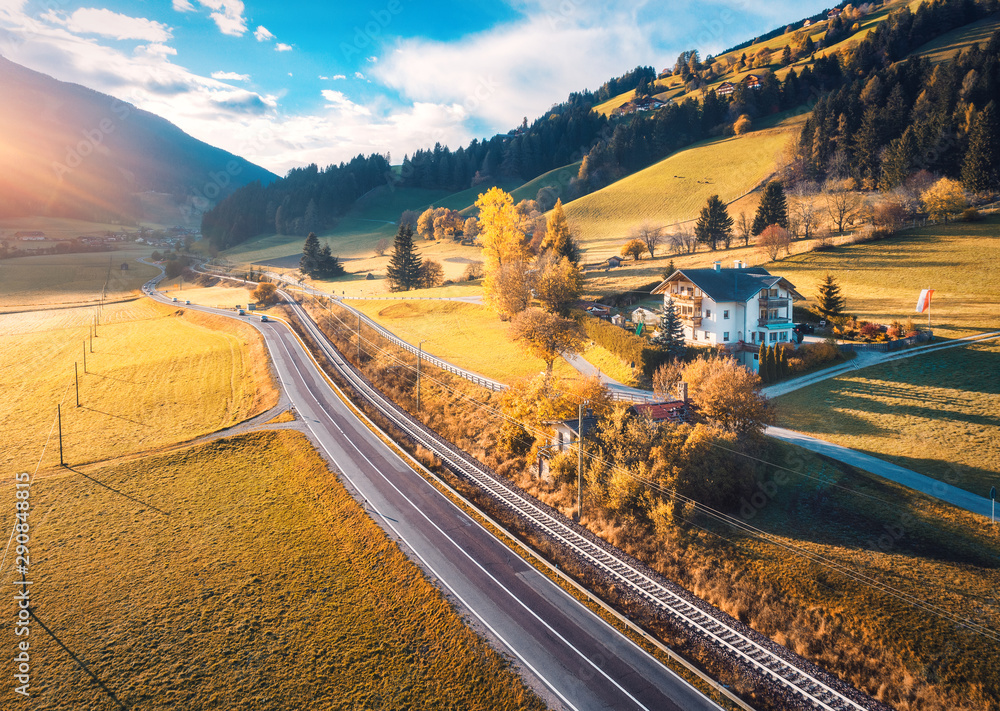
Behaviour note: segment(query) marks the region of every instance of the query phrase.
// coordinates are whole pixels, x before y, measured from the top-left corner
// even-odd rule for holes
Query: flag
[[[916,313],[924,313],[930,308],[932,295],[935,291],[932,289],[923,289],[920,294],[916,307]]]

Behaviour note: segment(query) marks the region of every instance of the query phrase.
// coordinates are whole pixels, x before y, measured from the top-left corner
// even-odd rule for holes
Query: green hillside
[[[794,130],[772,129],[729,138],[711,140],[674,154],[655,164],[567,205],[566,214],[587,252],[586,261],[593,262],[617,253],[631,228],[647,220],[665,226],[695,218],[709,196],[718,193],[727,204],[753,189],[774,172],[778,158],[795,136]]]
[[[964,49],[977,43],[983,46],[988,43],[991,37],[1000,27],[1000,14],[983,19],[952,31],[926,44],[913,54],[917,56],[926,56],[935,64],[948,61]]]

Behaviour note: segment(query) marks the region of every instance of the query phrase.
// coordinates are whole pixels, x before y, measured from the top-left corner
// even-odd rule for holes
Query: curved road
[[[263,334],[281,384],[317,445],[358,494],[376,521],[449,592],[452,599],[476,620],[478,628],[515,658],[525,679],[553,708],[582,709],[644,709],[670,711],[719,711],[719,707],[528,564],[419,475],[356,417],[319,372],[290,329],[280,322],[261,323],[256,317],[250,323]],[[193,306],[184,307],[239,319],[232,311]],[[153,291],[152,296],[169,304],[171,300]]]

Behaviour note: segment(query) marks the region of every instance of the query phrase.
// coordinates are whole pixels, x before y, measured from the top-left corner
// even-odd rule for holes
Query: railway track
[[[824,678],[806,662],[797,665],[790,652],[779,653],[775,644],[747,630],[726,615],[686,592],[657,580],[608,544],[592,537],[571,521],[541,505],[531,497],[493,473],[416,420],[383,395],[336,350],[302,306],[288,299],[302,326],[358,395],[364,398],[384,416],[416,442],[435,454],[453,470],[474,483],[509,511],[558,542],[620,587],[677,621],[691,632],[710,642],[721,652],[769,680],[803,708],[827,711],[865,711],[885,708],[839,682]]]

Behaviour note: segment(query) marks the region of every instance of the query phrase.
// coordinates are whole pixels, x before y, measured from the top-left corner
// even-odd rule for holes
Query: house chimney
[[[714,267],[715,271],[721,271],[721,261],[715,261],[714,263]]]
[[[682,402],[686,404],[688,400],[688,384],[682,380],[677,383],[677,399]]]

